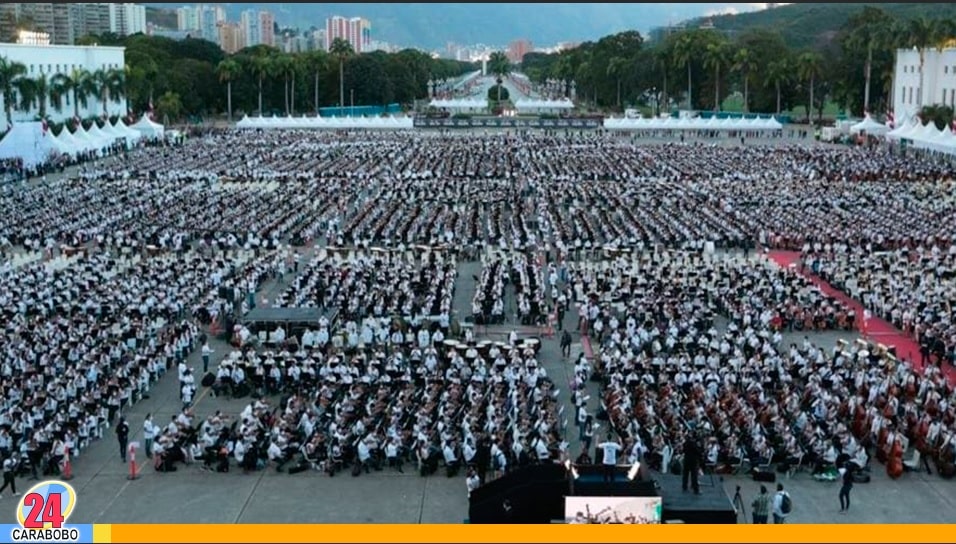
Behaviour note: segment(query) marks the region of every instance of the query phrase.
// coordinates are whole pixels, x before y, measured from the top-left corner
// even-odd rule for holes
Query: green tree
[[[110,101],[118,102],[122,95],[124,88],[124,83],[125,79],[123,71],[116,69],[99,69],[92,74],[93,81],[97,90],[97,95],[101,102],[103,109],[103,114],[108,116],[108,105]]]
[[[503,51],[495,51],[489,56],[488,65],[488,71],[496,77],[498,95],[497,102],[502,102],[502,98],[501,93],[504,88],[503,85],[504,78],[511,73],[511,63]]]
[[[848,21],[849,32],[844,42],[847,49],[865,52],[864,75],[865,80],[863,106],[865,112],[870,110],[871,87],[874,58],[874,53],[880,45],[885,35],[889,33],[892,21],[891,17],[883,10],[865,5],[862,10]]]
[[[757,68],[756,59],[753,53],[748,48],[742,48],[737,51],[734,57],[734,68],[740,75],[743,86],[743,92],[744,112],[749,113],[750,96],[749,95],[749,84],[753,73]]]
[[[156,106],[157,113],[164,122],[179,120],[183,114],[184,108],[180,97],[178,93],[167,91],[160,97]]]
[[[250,68],[252,73],[258,82],[258,111],[260,116],[264,116],[263,107],[263,82],[264,78],[271,74],[272,68],[272,59],[266,55],[260,55],[251,58],[250,63]]]
[[[304,58],[306,70],[313,75],[313,105],[315,114],[318,115],[320,106],[319,95],[320,73],[327,69],[328,64],[327,59],[327,54],[323,51],[314,51],[305,54]]]
[[[783,57],[771,63],[767,68],[766,77],[766,82],[773,87],[776,95],[776,114],[779,115],[782,109],[782,92],[783,86],[791,82],[793,68],[792,67],[789,58]]]
[[[617,93],[616,94],[616,106],[620,109],[622,105],[621,94],[621,87],[622,79],[626,73],[629,67],[629,63],[625,58],[615,57],[609,61],[607,71],[607,75],[615,80]]]
[[[721,75],[722,70],[731,65],[732,55],[732,51],[727,43],[722,40],[716,40],[708,43],[704,56],[704,67],[714,71],[714,83],[715,95],[714,110],[719,112],[721,105],[721,91],[720,87]]]
[[[16,99],[17,80],[27,73],[26,66],[19,62],[11,61],[5,57],[0,56],[0,94],[3,97],[5,118],[8,123],[12,123],[12,112]]]
[[[50,81],[45,74],[41,74],[35,78],[30,78],[22,77],[17,79],[15,83],[20,100],[18,105],[20,110],[26,113],[30,112],[35,105],[40,119],[45,119],[47,115],[47,105],[51,95],[51,86]]]
[[[913,47],[917,49],[919,56],[919,88],[921,92],[917,93],[917,106],[923,106],[922,94],[922,89],[924,89],[924,77],[925,55],[927,48],[934,43],[933,31],[934,31],[933,25],[928,18],[922,18],[910,19],[906,25],[902,40],[907,47]]]
[[[692,73],[693,61],[696,55],[701,53],[698,51],[694,33],[690,31],[679,33],[673,45],[674,61],[677,67],[687,69],[687,109],[693,109],[692,80]]]
[[[937,104],[925,106],[920,110],[920,118],[927,122],[932,121],[939,130],[947,130],[952,124],[954,116],[953,108],[944,104]]]
[[[809,99],[806,106],[808,121],[812,118],[812,112],[815,103],[814,96],[817,78],[821,75],[823,61],[822,57],[818,52],[812,51],[807,51],[799,56],[797,62],[797,72],[800,79],[807,83],[809,94]]]
[[[330,44],[329,53],[338,60],[339,66],[339,102],[340,114],[344,107],[344,70],[345,62],[354,55],[354,51],[351,45],[348,41],[341,38],[337,38]]]
[[[227,90],[227,114],[229,122],[232,122],[232,83],[241,73],[241,68],[238,62],[233,59],[227,59],[220,62],[217,66],[217,74],[220,82],[226,84]]]
[[[77,69],[68,74],[56,74],[51,81],[52,90],[51,97],[57,109],[61,109],[61,99],[71,93],[74,110],[74,119],[80,119],[80,107],[87,108],[89,104],[89,97],[96,96],[98,92],[96,81],[91,73],[83,69]]]

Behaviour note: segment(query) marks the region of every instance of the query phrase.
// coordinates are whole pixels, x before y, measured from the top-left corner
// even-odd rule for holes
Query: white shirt
[[[616,465],[617,452],[623,449],[621,445],[615,442],[607,441],[598,445],[599,448],[603,449],[603,465]]]

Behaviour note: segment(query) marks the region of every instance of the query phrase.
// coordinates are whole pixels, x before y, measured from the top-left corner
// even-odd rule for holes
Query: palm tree
[[[344,65],[346,60],[351,57],[354,53],[352,46],[348,41],[341,38],[337,38],[330,44],[329,53],[339,60],[339,103],[340,107],[339,114],[344,110]]]
[[[608,76],[616,79],[616,88],[617,92],[616,97],[616,104],[619,109],[622,104],[621,93],[622,78],[628,67],[628,60],[618,57],[614,57],[608,62],[607,73]]]
[[[501,51],[495,51],[489,56],[488,65],[489,72],[496,76],[497,90],[497,101],[501,102],[501,90],[504,79],[511,71],[511,64],[505,53]]]
[[[820,54],[815,51],[809,51],[800,55],[797,61],[797,69],[799,78],[804,81],[808,82],[809,90],[809,101],[807,107],[808,120],[811,120],[815,102],[814,98],[816,79],[820,74],[822,70],[822,58]]]
[[[918,50],[919,58],[919,91],[917,94],[917,108],[923,106],[925,51],[930,45],[934,43],[933,36],[933,25],[929,20],[925,18],[913,19],[908,21],[905,28],[904,43],[909,47],[913,47]]]
[[[864,101],[864,112],[868,112],[871,90],[873,56],[875,49],[879,47],[883,38],[888,32],[890,24],[890,17],[880,9],[871,7],[865,7],[856,18],[857,25],[847,38],[847,45],[854,49],[867,51],[864,72],[865,78]]]
[[[241,68],[237,62],[233,59],[226,59],[217,64],[217,75],[220,82],[226,84],[227,90],[227,113],[228,121],[232,123],[232,90],[231,86],[232,82],[241,72]]]
[[[708,43],[703,63],[705,68],[714,70],[715,74],[714,83],[715,81],[715,98],[714,107],[715,111],[720,111],[721,103],[720,82],[721,74],[721,70],[730,63],[730,51],[726,42],[720,41]]]
[[[658,108],[656,114],[660,115],[661,104],[667,107],[669,103],[668,90],[668,73],[672,64],[670,51],[666,48],[662,47],[657,50],[653,58],[657,69],[661,70],[662,80],[662,88],[661,97],[657,104]]]
[[[319,76],[321,71],[325,68],[327,59],[325,51],[314,51],[306,54],[305,59],[306,70],[312,72],[314,80],[313,84],[314,90],[314,95],[313,99],[315,114],[319,115],[320,104],[319,103]]]
[[[55,75],[52,80],[52,91],[51,96],[58,110],[60,109],[62,97],[68,93],[72,93],[74,109],[74,119],[80,119],[80,105],[85,109],[88,105],[88,97],[97,95],[97,89],[94,78],[90,72],[82,69],[72,71],[70,75],[60,74]]]
[[[14,82],[20,99],[18,104],[20,110],[28,114],[32,109],[35,104],[38,112],[37,114],[40,119],[46,119],[48,98],[50,98],[52,89],[50,82],[44,74],[40,74],[37,78],[29,78],[21,77]]]
[[[125,83],[124,72],[118,69],[99,69],[91,75],[97,91],[96,94],[100,99],[103,109],[103,115],[108,117],[108,105],[110,101],[118,102],[123,91]]]
[[[689,32],[685,32],[678,36],[674,46],[674,59],[676,66],[687,69],[687,109],[693,109],[692,94],[692,72],[693,60],[698,53],[695,38],[693,34]]]
[[[270,73],[272,61],[270,57],[264,55],[260,55],[252,58],[250,61],[250,71],[258,81],[258,107],[259,117],[263,116],[263,79]]]
[[[3,98],[5,119],[8,124],[12,124],[12,111],[15,100],[16,80],[27,72],[26,66],[21,63],[8,60],[6,57],[0,56],[0,95]]]
[[[734,58],[734,69],[741,73],[744,89],[744,112],[749,114],[749,81],[752,73],[757,67],[757,63],[755,55],[748,48],[742,48],[737,51]]]
[[[788,59],[784,58],[779,58],[768,65],[767,69],[766,82],[774,87],[776,95],[776,114],[781,114],[782,86],[791,81],[792,68]]]
[[[274,56],[272,62],[272,76],[277,78],[281,77],[284,81],[284,110],[287,117],[290,113],[289,84],[289,75],[291,71],[292,60],[289,54],[278,53]]]

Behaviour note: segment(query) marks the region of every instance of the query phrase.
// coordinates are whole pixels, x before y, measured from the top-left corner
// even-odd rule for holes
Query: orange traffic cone
[[[61,477],[62,480],[67,481],[71,480],[73,478],[72,471],[72,466],[69,447],[66,447],[64,451],[63,466]]]
[[[135,446],[131,444],[128,448],[129,466],[129,472],[128,480],[135,480],[139,477],[138,472],[137,464],[135,458]]]

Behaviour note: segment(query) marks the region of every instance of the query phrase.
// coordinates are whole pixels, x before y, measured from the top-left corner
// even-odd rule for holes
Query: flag
[[[955,133],[956,133],[956,118],[955,118],[951,121],[950,126],[950,130]]]
[[[151,120],[155,119],[154,118],[154,108],[151,98],[148,103],[148,109],[146,113],[147,117]]]
[[[886,124],[890,129],[895,128],[895,121],[894,114],[892,110],[887,111],[887,119]]]
[[[42,131],[45,135],[46,134],[49,128],[47,120],[44,119],[40,122],[42,122]]]

